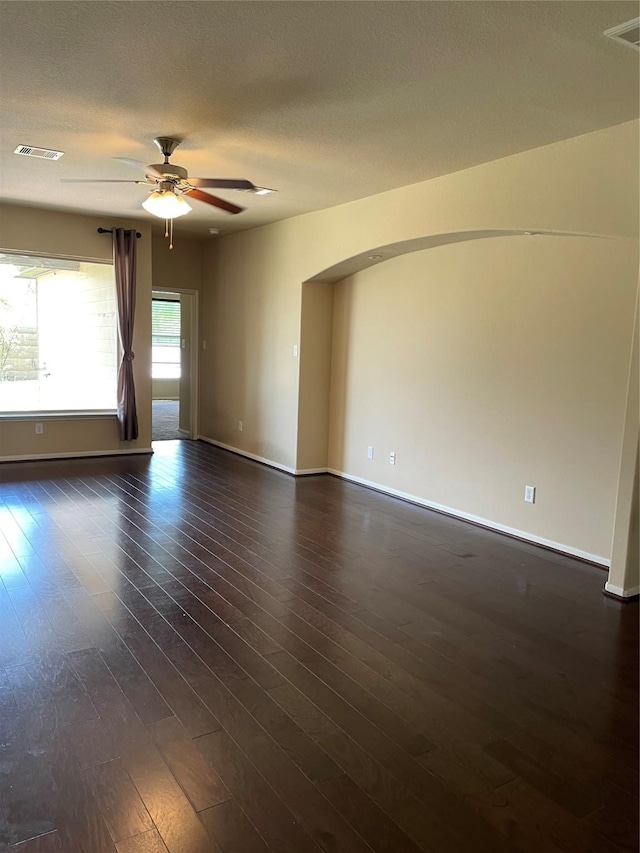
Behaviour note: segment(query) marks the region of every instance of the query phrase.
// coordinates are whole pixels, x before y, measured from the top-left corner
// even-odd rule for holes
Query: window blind
[[[176,300],[158,300],[154,299],[152,302],[152,343],[156,346],[170,346],[179,347],[180,343],[180,302]]]

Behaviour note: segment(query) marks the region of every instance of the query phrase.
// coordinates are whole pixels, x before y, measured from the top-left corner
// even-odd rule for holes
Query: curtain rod
[[[96,231],[101,234],[108,233],[113,233],[113,229],[107,229],[100,227]],[[137,238],[141,238],[142,234],[141,233],[136,231],[136,236]]]

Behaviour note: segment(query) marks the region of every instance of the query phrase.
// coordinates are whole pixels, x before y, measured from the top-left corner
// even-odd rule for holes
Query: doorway
[[[197,342],[195,333],[197,329],[197,293],[193,291],[159,290],[152,291],[152,441],[191,439],[196,438],[197,414]]]

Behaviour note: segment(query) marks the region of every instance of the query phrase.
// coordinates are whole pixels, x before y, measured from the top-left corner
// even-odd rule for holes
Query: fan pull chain
[[[165,219],[165,232],[164,236],[169,239],[169,249],[172,250],[173,248],[173,219]]]

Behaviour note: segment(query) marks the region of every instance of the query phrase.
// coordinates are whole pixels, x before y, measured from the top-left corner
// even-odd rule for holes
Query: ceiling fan
[[[182,140],[166,137],[158,137],[154,141],[164,157],[164,163],[147,165],[140,161],[127,158],[114,158],[121,162],[144,171],[145,180],[98,179],[94,180],[76,179],[62,179],[66,182],[75,183],[93,182],[108,183],[134,183],[152,188],[152,192],[142,205],[149,212],[167,221],[187,213],[192,209],[185,200],[184,196],[209,204],[232,214],[237,214],[246,209],[202,190],[212,188],[259,192],[259,188],[250,181],[243,179],[209,178],[189,178],[187,170],[183,167],[170,163],[170,157]]]

